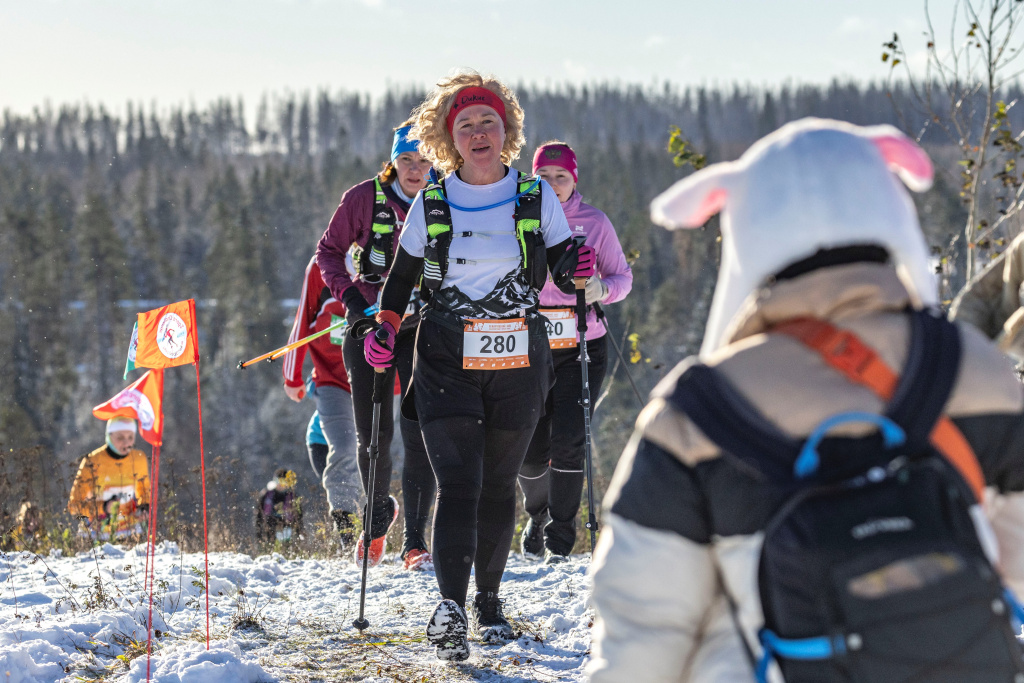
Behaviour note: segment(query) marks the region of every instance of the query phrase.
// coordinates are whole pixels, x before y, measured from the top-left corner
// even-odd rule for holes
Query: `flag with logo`
[[[126,380],[130,371],[136,369],[135,361],[138,342],[138,324],[137,321],[134,325],[130,341],[129,347],[123,379]]]
[[[195,314],[195,301],[191,299],[171,304],[158,309],[138,314],[137,331],[137,341],[134,363],[134,367],[163,368],[196,363],[198,359],[198,338]]]
[[[107,420],[114,417],[126,417],[136,419],[138,423],[140,436],[151,445],[158,446],[162,444],[163,417],[162,412],[163,370],[150,370],[140,378],[106,402],[93,408],[93,415],[100,419]]]

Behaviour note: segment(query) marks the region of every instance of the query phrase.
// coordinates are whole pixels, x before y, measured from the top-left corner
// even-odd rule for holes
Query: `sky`
[[[835,77],[865,81],[883,79],[888,71],[881,61],[882,43],[897,31],[907,40],[912,64],[923,59],[924,0],[589,0],[435,0],[431,3],[409,0],[0,0],[0,109],[26,114],[35,107],[88,101],[118,112],[130,101],[161,109],[192,103],[201,107],[220,97],[243,98],[250,111],[264,94],[347,90],[378,95],[390,85],[428,87],[457,66],[492,73],[510,84],[556,85],[587,82],[727,86],[732,84],[770,86],[792,83],[825,83]],[[932,2],[936,25],[949,27],[951,0]]]

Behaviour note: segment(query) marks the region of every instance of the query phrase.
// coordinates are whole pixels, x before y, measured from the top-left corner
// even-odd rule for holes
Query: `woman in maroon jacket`
[[[344,304],[350,329],[358,321],[374,314],[379,291],[391,266],[401,230],[411,201],[424,186],[430,164],[418,153],[418,142],[407,140],[408,122],[396,130],[390,159],[379,174],[354,186],[346,192],[317,248],[316,257],[324,280],[332,295]],[[426,547],[424,532],[435,490],[435,483],[417,423],[401,417],[401,429],[405,451],[403,474],[403,493],[406,523],[402,555],[406,569],[428,568],[432,562]],[[385,547],[385,535],[397,516],[397,502],[388,493],[391,469],[390,447],[393,435],[393,397],[389,392],[382,405],[379,429],[379,459],[374,491],[367,494],[373,505],[369,561],[373,566],[382,559]],[[362,341],[348,334],[343,343],[343,355],[351,389],[359,465],[364,492],[369,485],[369,447],[372,417],[372,391],[374,370],[364,359]],[[413,348],[419,315],[406,316],[396,341],[396,364],[403,395],[407,391],[411,377]],[[385,386],[393,386],[395,367],[388,370]],[[361,562],[363,549],[361,538],[355,556]]]

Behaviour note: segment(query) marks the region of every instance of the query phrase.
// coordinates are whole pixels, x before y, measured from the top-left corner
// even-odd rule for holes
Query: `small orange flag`
[[[138,332],[135,367],[163,368],[196,363],[198,359],[198,337],[195,313],[195,301],[191,299],[171,304],[158,309],[138,314]]]
[[[132,384],[117,394],[108,401],[93,408],[93,416],[105,420],[115,417],[127,417],[137,419],[139,426],[140,436],[152,445],[157,446],[162,444],[163,417],[162,412],[163,370],[150,370]]]

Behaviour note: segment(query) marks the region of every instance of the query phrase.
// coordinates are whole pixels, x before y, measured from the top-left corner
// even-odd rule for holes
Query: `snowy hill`
[[[151,679],[163,683],[236,683],[272,681],[466,681],[581,681],[590,643],[589,579],[586,575],[587,557],[553,568],[511,557],[502,587],[506,614],[522,635],[502,648],[471,642],[472,658],[463,664],[439,663],[424,636],[424,627],[439,597],[433,572],[409,572],[388,561],[371,570],[367,593],[367,617],[372,625],[362,638],[351,625],[359,609],[359,571],[350,560],[286,559],[277,554],[254,559],[238,553],[210,554],[211,650],[206,652],[202,554],[182,554],[174,543],[164,542],[157,548],[154,628],[161,634],[154,640]],[[148,604],[144,597],[145,545],[129,549],[108,545],[74,557],[41,557],[28,553],[0,554],[0,677],[7,683],[46,683],[60,681],[103,680],[133,683],[146,680],[145,627]]]

